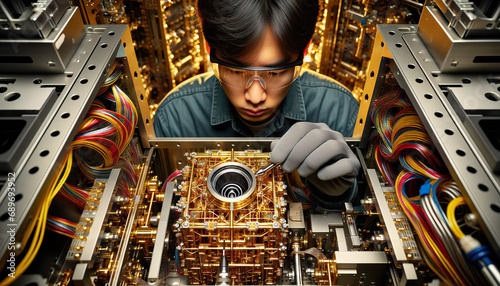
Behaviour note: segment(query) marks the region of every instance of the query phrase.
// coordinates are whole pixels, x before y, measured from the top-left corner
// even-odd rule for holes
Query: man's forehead
[[[264,67],[276,67],[284,65],[291,62],[295,57],[292,58],[290,55],[283,54],[280,44],[276,37],[274,35],[270,27],[267,27],[264,32],[262,36],[260,41],[252,51],[245,55],[237,59],[236,64],[241,66]]]

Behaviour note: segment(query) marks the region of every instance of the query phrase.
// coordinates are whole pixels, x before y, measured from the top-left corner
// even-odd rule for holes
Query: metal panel
[[[162,263],[167,263],[168,259],[164,258],[164,251],[166,248],[166,244],[168,244],[166,235],[168,230],[168,224],[171,206],[175,183],[173,182],[168,182],[165,190],[165,194],[161,210],[160,219],[158,224],[154,247],[149,270],[148,275],[148,283],[156,283],[160,277],[160,270]]]
[[[338,251],[344,251],[346,252],[350,250],[348,247],[345,234],[343,228],[336,227],[334,230],[335,230],[335,234],[337,241],[337,245]]]
[[[417,285],[418,279],[418,277],[415,269],[415,265],[411,263],[403,263],[402,266],[402,276],[400,282],[400,286],[404,286]]]
[[[15,170],[16,166],[20,161],[29,145],[31,137],[41,125],[50,109],[48,108],[44,108],[36,114],[24,113],[16,114],[15,116],[3,117],[0,118],[0,129],[2,135],[0,157],[0,171],[5,172],[11,172]],[[57,98],[57,96],[53,90],[48,90],[52,93],[47,98],[47,106]],[[11,113],[7,111],[0,110],[0,113],[6,115]]]
[[[20,242],[23,233],[36,211],[36,206],[40,204],[44,197],[51,179],[55,174],[57,167],[61,162],[78,128],[86,115],[91,103],[105,79],[110,67],[115,59],[121,37],[127,25],[103,25],[98,28],[87,27],[84,39],[71,61],[65,74],[55,75],[35,75],[45,83],[55,82],[54,88],[61,86],[62,90],[40,128],[33,135],[32,140],[23,157],[14,171],[16,178],[16,193],[19,198],[16,202],[16,208],[14,224],[16,228],[16,242]],[[8,230],[8,225],[3,222],[0,226],[0,253],[2,257],[7,254]],[[0,218],[8,208],[7,191],[7,183],[0,194]],[[16,78],[33,80],[33,75],[20,75]],[[5,262],[6,258],[0,261]]]
[[[97,248],[101,242],[104,231],[104,225],[106,221],[112,206],[113,205],[112,200],[114,196],[118,181],[120,172],[121,169],[113,169],[110,174],[109,178],[106,180],[95,180],[98,182],[105,181],[106,185],[101,198],[100,199],[98,208],[93,219],[93,223],[86,240],[86,243],[81,255],[80,261],[85,262],[91,262],[93,259]]]
[[[384,229],[388,238],[388,242],[391,248],[391,253],[399,263],[408,261],[404,248],[402,244],[395,224],[393,219],[388,205],[377,175],[376,171],[373,169],[368,169],[366,176],[372,192],[375,197],[375,205],[379,214],[381,221],[384,225]]]
[[[33,38],[23,38],[19,36],[11,36],[0,40],[0,66],[0,70],[12,73],[64,73],[68,66],[75,52],[79,46],[85,34],[83,22],[76,7],[72,7],[65,13],[58,26],[45,39]]]
[[[92,285],[91,279],[90,278],[88,274],[88,264],[86,263],[78,263],[80,264],[76,264],[74,270],[72,278],[72,282],[77,286],[85,286]]]
[[[499,127],[500,123],[500,117],[490,117],[477,115],[475,116],[468,116],[464,124],[480,150],[490,167],[496,174],[500,173],[500,150],[499,145],[500,131]]]
[[[379,30],[394,60],[391,65],[393,73],[401,86],[406,92],[453,178],[462,191],[469,206],[479,219],[479,223],[487,238],[496,253],[500,253],[500,229],[497,224],[500,219],[500,177],[492,172],[479,149],[473,141],[469,133],[462,123],[458,115],[435,80],[441,76],[439,69],[417,34],[409,25],[378,25]],[[488,79],[488,74],[482,76]],[[452,75],[445,75],[449,78]]]
[[[337,285],[381,285],[386,277],[389,266],[389,262],[384,251],[349,251],[345,252],[339,251],[335,251],[335,257],[336,265],[338,270]]]
[[[297,230],[306,228],[302,205],[301,203],[289,203],[289,210],[287,213],[287,219],[289,227],[289,229],[293,229],[291,230],[297,229]]]
[[[143,148],[150,148],[148,139],[155,137],[153,127],[153,118],[151,117],[147,95],[144,86],[143,78],[141,75],[141,71],[138,65],[137,57],[136,56],[134,43],[132,39],[131,33],[128,27],[123,34],[121,39],[122,43],[122,47],[126,56],[124,63],[130,73],[130,76],[125,76],[128,89],[128,94],[134,103],[137,109],[139,119],[138,122],[139,133],[141,137],[141,141]]]
[[[26,2],[10,0],[12,8],[4,4],[8,1],[0,1],[0,26],[1,24],[0,36],[6,36],[10,38],[16,37],[31,38],[39,37],[40,38],[45,38],[52,30],[56,28],[64,13],[68,11],[69,5],[68,1],[62,0],[50,0]],[[25,3],[30,3],[30,5]]]
[[[497,72],[500,68],[500,64],[498,60],[500,56],[500,39],[489,37],[469,39],[462,39],[453,29],[449,27],[449,24],[439,10],[430,6],[425,6],[420,20],[418,33],[420,37],[425,43],[442,72]]]
[[[486,38],[496,37],[500,35],[500,29],[496,26],[500,13],[500,6],[496,1],[488,0],[471,1],[465,0],[434,0],[434,2],[445,16],[449,23],[450,27],[454,28],[458,35],[463,38],[470,37],[475,37],[482,36]]]
[[[388,48],[385,45],[382,35],[377,30],[371,59],[367,71],[367,77],[364,88],[364,93],[361,97],[359,110],[354,131],[352,137],[360,139],[370,125],[365,122],[370,119],[368,112],[373,98],[373,96],[380,87],[382,78],[384,77],[385,65],[386,59],[391,58]],[[366,146],[369,136],[365,136],[364,142],[361,142],[361,148]]]
[[[151,163],[154,158],[155,154],[154,148],[151,148],[144,163],[144,167],[139,177],[135,195],[132,199],[134,200],[129,212],[127,218],[123,231],[123,236],[120,242],[119,250],[116,254],[116,267],[117,271],[112,272],[108,285],[113,286],[120,285],[122,273],[130,257],[126,256],[129,252],[129,244],[132,232],[136,225],[138,213],[142,199],[146,191],[146,182],[151,169]]]
[[[327,236],[330,231],[330,228],[337,227],[343,227],[343,223],[340,211],[339,213],[335,212],[334,213],[318,214],[311,214],[311,230],[313,237],[320,236]]]
[[[335,256],[337,264],[338,269],[352,268],[356,268],[360,264],[388,264],[389,262],[386,255],[384,251],[373,251],[369,252],[357,251],[350,251],[344,252],[340,251],[336,251]]]

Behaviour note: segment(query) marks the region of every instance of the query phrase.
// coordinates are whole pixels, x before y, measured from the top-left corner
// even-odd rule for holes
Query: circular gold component
[[[256,179],[254,174],[250,168],[240,163],[232,162],[227,162],[216,166],[210,173],[207,180],[207,186],[211,195],[209,198],[212,203],[217,206],[224,209],[230,209],[231,202],[233,204],[233,209],[239,209],[245,207],[254,200],[255,194]]]

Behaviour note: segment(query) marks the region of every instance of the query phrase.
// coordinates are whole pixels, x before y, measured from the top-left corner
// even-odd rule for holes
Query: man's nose
[[[245,99],[255,105],[256,105],[266,100],[267,95],[266,93],[265,86],[266,86],[264,80],[260,77],[256,75],[249,79],[249,80],[246,86],[245,95]]]

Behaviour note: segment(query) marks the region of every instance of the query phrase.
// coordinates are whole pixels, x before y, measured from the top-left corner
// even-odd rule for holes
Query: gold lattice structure
[[[280,276],[287,250],[287,227],[285,218],[286,204],[284,197],[286,190],[281,169],[277,167],[258,177],[253,176],[256,170],[269,164],[269,155],[255,151],[210,151],[206,153],[189,154],[188,160],[189,164],[183,170],[183,180],[178,189],[180,199],[177,205],[182,213],[174,227],[177,238],[176,242],[180,266],[184,275],[189,278],[189,284],[214,284],[219,273],[219,267],[224,247],[229,266],[229,276],[232,285],[251,285],[276,284]]]

